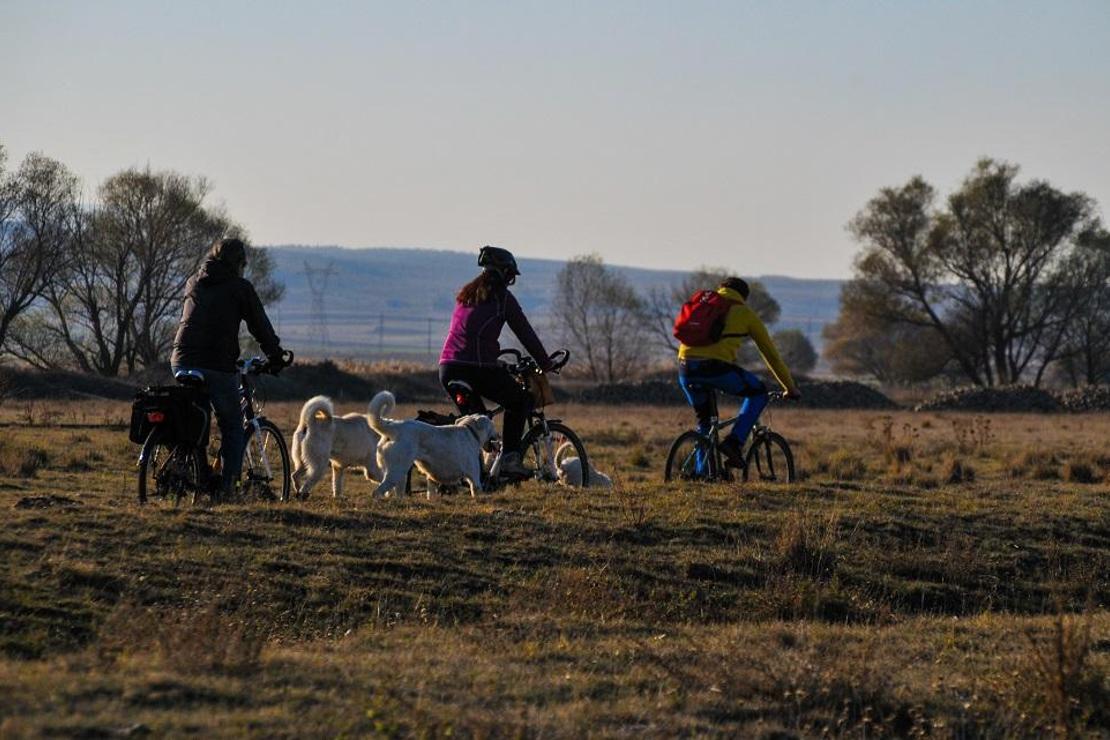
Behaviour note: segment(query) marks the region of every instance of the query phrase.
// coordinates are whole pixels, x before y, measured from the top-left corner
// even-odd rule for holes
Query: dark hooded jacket
[[[188,280],[182,317],[174,340],[171,365],[177,367],[188,367],[228,372],[234,372],[240,351],[238,340],[240,323],[245,320],[248,329],[269,357],[280,352],[280,343],[252,284],[240,276],[234,266],[220,259],[209,257],[203,264],[198,273]]]

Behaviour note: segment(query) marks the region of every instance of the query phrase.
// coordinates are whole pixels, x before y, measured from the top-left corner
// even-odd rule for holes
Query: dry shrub
[[[44,449],[37,447],[25,447],[20,445],[3,442],[0,446],[0,472],[9,477],[28,478],[34,478],[40,469],[47,466],[50,461],[50,456]]]
[[[271,628],[245,610],[230,613],[220,609],[218,604],[173,610],[147,608],[125,603],[116,608],[100,628],[94,648],[95,655],[102,663],[111,664],[130,653],[157,653],[167,668],[185,674],[218,673],[233,675],[248,675],[259,669],[261,653],[269,637]]]
[[[650,467],[653,461],[647,450],[641,446],[632,451],[628,459],[629,465],[635,468],[644,469]]]
[[[778,568],[785,572],[792,572],[817,578],[829,578],[834,571],[837,559],[835,549],[840,516],[836,511],[823,519],[796,509],[788,517],[774,543],[774,553]]]
[[[962,454],[976,454],[985,455],[989,447],[995,439],[991,419],[987,416],[976,416],[970,419],[954,419],[951,423],[957,447]]]
[[[857,453],[851,450],[840,448],[828,455],[826,459],[817,466],[819,472],[827,473],[836,480],[845,481],[859,480],[865,477],[867,473],[867,467],[862,457]]]
[[[258,670],[262,650],[269,636],[269,627],[243,614],[229,614],[222,612],[215,603],[197,610],[183,610],[173,614],[159,635],[159,646],[163,659],[168,666],[182,673],[196,673],[215,672],[237,675],[246,675]]]
[[[1099,478],[1096,467],[1092,462],[1085,459],[1074,459],[1066,462],[1063,467],[1062,476],[1065,481],[1073,483],[1088,484],[1092,484],[1098,482]]]
[[[1010,473],[1012,477],[1021,478],[1029,478],[1037,480],[1054,480],[1059,478],[1059,461],[1053,453],[1041,450],[1025,450],[1011,460]]]
[[[1110,692],[1107,685],[1107,678],[1092,662],[1094,643],[1088,618],[1057,614],[1047,636],[1039,636],[1029,630],[1025,634],[1029,647],[1013,674],[1012,698],[1015,710],[1024,725],[1035,734],[1051,734],[1060,738],[1085,736],[1088,730],[1105,726],[1110,717]]]
[[[969,483],[974,481],[976,476],[974,468],[959,457],[952,456],[945,459],[943,466],[942,476],[946,483],[953,484]]]
[[[896,433],[893,417],[882,416],[868,427],[873,434],[872,441],[879,449],[888,464],[898,466],[908,465],[913,459],[915,453],[914,446],[920,435],[918,428],[909,423],[904,423]]]

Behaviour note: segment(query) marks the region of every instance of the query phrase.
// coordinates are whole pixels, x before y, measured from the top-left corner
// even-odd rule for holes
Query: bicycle
[[[207,452],[212,412],[208,400],[203,371],[186,370],[175,373],[176,386],[145,389],[136,400],[132,417],[132,439],[143,438],[138,463],[138,501],[144,505],[152,498],[178,506],[187,496],[193,504],[207,494],[215,504],[220,498],[220,475],[209,465]],[[291,462],[287,444],[279,428],[262,414],[262,404],[256,404],[256,387],[251,378],[265,373],[276,374],[293,362],[293,352],[286,351],[278,364],[257,356],[236,362],[246,439],[240,492],[244,499],[289,501],[291,487]]]
[[[576,433],[559,419],[548,419],[541,405],[532,409],[527,419],[521,445],[523,465],[532,471],[527,477],[509,477],[501,475],[500,468],[503,450],[499,449],[492,457],[483,462],[483,491],[494,491],[505,485],[534,479],[543,482],[559,482],[559,464],[572,455],[577,456],[582,467],[582,487],[589,486],[589,467],[586,449]],[[499,405],[491,410],[469,384],[463,381],[451,381],[446,386],[461,414],[480,413],[493,418],[505,410]],[[536,362],[515,349],[505,349],[498,356],[498,360],[523,387],[532,389],[533,379],[543,374]],[[562,349],[550,355],[553,365],[547,372],[558,373],[570,360],[569,350]],[[505,362],[504,357],[512,358],[512,362]]]
[[[737,423],[739,415],[724,421],[717,421],[717,390],[706,386],[691,385],[692,389],[706,390],[711,394],[712,406],[711,426],[707,435],[694,430],[688,430],[679,435],[672,444],[665,464],[664,481],[674,480],[714,482],[731,482],[733,478],[720,450],[719,433]],[[785,438],[770,429],[770,425],[757,423],[751,431],[747,449],[741,457],[742,463],[740,469],[741,479],[746,483],[754,471],[757,481],[794,483],[796,476],[793,454]],[[776,401],[784,398],[783,392],[771,392],[770,401]]]

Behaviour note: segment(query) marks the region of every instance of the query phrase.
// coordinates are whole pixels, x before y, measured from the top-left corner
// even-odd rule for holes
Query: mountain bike
[[[523,465],[531,471],[526,477],[502,476],[500,469],[503,450],[498,450],[483,461],[483,490],[492,491],[505,485],[530,480],[545,482],[556,482],[560,481],[559,464],[573,455],[577,457],[582,467],[582,487],[589,486],[589,467],[586,449],[577,434],[561,420],[547,418],[542,406],[538,405],[532,409],[527,419],[521,445]],[[522,387],[531,389],[543,373],[536,362],[515,349],[504,349],[497,358]],[[489,410],[482,399],[469,384],[463,381],[451,381],[446,386],[461,414],[481,413],[493,418],[505,411],[502,406]],[[552,368],[545,372],[557,374],[569,362],[570,352],[563,349],[551,354]],[[455,417],[442,416],[444,422]],[[412,491],[410,470],[409,490]]]
[[[672,444],[665,465],[664,480],[719,482],[731,482],[735,479],[720,450],[719,434],[738,422],[740,415],[718,422],[716,389],[701,385],[700,389],[709,392],[713,401],[710,431],[706,435],[696,430],[688,430],[679,435]],[[739,473],[742,481],[779,482],[789,483],[797,480],[793,454],[787,441],[767,424],[756,423],[750,434],[747,449],[742,452]],[[772,403],[785,397],[782,392],[772,392],[769,399]],[[691,389],[699,389],[697,385],[691,385]]]
[[[221,476],[207,461],[212,411],[209,403],[203,371],[186,370],[175,373],[176,386],[146,389],[137,396],[132,416],[132,439],[142,438],[142,445],[138,462],[138,498],[140,505],[155,500],[177,506],[186,498],[196,504],[206,495],[215,503],[221,498]],[[256,402],[256,386],[252,378],[265,373],[276,374],[293,362],[293,352],[286,351],[279,363],[258,357],[237,361],[241,406],[246,437],[240,493],[244,500],[289,500],[291,488],[291,462],[287,444],[279,428],[262,414],[262,404]]]

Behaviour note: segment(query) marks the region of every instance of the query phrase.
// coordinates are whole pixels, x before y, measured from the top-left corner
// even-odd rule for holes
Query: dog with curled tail
[[[382,480],[382,474],[377,462],[376,454],[379,436],[371,427],[365,414],[352,413],[337,417],[332,399],[321,395],[308,400],[302,408],[298,426],[292,437],[291,454],[293,464],[292,483],[298,497],[306,497],[327,471],[331,468],[333,497],[342,496],[345,471],[349,469],[360,470],[367,479],[376,483]]]
[[[395,408],[395,397],[388,391],[380,391],[370,402],[367,417],[370,426],[380,437],[377,449],[377,461],[383,477],[373,495],[382,496],[395,492],[399,495],[405,491],[408,472],[414,464],[432,483],[443,485],[465,482],[473,497],[482,484],[482,451],[492,449],[498,437],[494,423],[486,415],[474,414],[459,417],[451,426],[437,426],[416,420],[395,420],[386,416]]]

